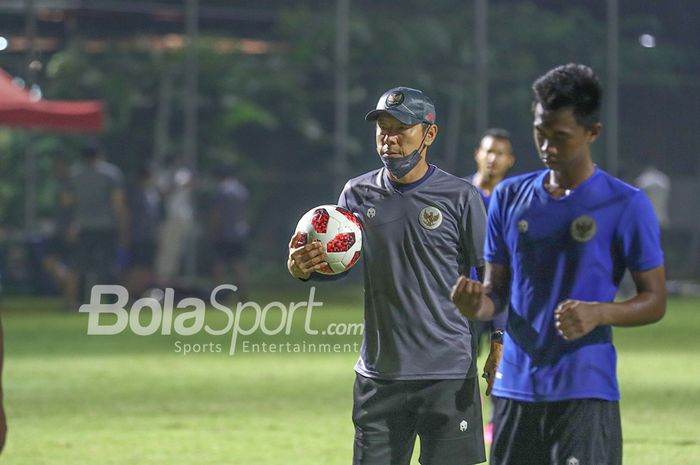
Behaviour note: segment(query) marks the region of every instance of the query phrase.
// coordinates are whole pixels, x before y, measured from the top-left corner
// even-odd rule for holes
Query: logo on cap
[[[394,92],[387,96],[386,101],[387,106],[396,106],[401,104],[404,100],[404,94],[401,92]]]

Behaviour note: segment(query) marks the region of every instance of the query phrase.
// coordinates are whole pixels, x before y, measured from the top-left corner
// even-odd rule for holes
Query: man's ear
[[[435,124],[431,124],[427,130],[427,134],[425,140],[425,145],[428,146],[432,145],[432,144],[435,140],[439,131],[438,126]]]
[[[600,122],[593,125],[593,126],[589,128],[589,143],[592,143],[596,141],[600,134],[602,130],[602,125]]]

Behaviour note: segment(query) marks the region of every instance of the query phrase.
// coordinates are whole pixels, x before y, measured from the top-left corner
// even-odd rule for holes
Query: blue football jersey
[[[601,326],[576,341],[566,341],[556,332],[554,312],[559,303],[567,299],[606,302],[612,301],[625,270],[644,271],[660,266],[663,262],[658,222],[651,204],[642,191],[615,178],[596,167],[595,172],[568,196],[555,199],[544,189],[548,169],[503,180],[496,188],[489,208],[485,257],[487,261],[509,267],[512,275],[510,302],[503,355],[496,377],[493,395],[525,401],[553,401],[582,398],[619,399],[616,371],[616,353],[612,341],[611,326]]]
[[[497,314],[490,323],[490,331],[499,330],[505,328],[507,317],[507,312],[502,312]],[[473,181],[475,174],[466,178],[465,179],[469,182],[473,184],[476,189],[479,193],[481,197],[485,207],[488,211],[491,195],[487,193],[477,186]],[[477,272],[475,268],[470,269],[470,279],[475,280],[479,280]]]

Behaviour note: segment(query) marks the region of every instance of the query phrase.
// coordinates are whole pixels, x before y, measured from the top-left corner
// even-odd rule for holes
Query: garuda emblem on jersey
[[[527,220],[523,219],[517,223],[518,231],[522,234],[528,233],[527,232],[529,228],[529,224]]]
[[[441,212],[436,207],[429,206],[422,209],[419,215],[419,221],[421,225],[425,228],[429,230],[433,230],[440,226],[442,222],[443,217]]]
[[[571,235],[577,242],[586,242],[591,240],[595,235],[597,231],[597,226],[595,220],[589,216],[585,215],[578,217],[572,222],[570,230]]]

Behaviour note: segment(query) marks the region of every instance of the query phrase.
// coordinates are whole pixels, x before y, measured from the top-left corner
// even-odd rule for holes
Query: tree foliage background
[[[261,279],[282,269],[288,237],[299,216],[314,205],[336,201],[339,187],[333,184],[335,2],[304,1],[286,2],[267,0],[250,7],[274,13],[275,21],[269,39],[275,46],[267,53],[256,54],[217,50],[215,43],[221,33],[200,32],[199,53],[199,213],[204,214],[210,176],[222,162],[235,164],[239,177],[252,191],[252,261]],[[475,61],[472,2],[451,0],[384,2],[357,0],[351,2],[350,27],[348,178],[379,166],[373,143],[373,127],[362,119],[385,89],[401,84],[423,89],[435,99],[441,133],[429,156],[433,162],[461,176],[473,171],[472,151],[478,137],[474,129],[474,79]],[[42,58],[47,62],[37,79],[47,99],[104,99],[107,110],[107,129],[100,139],[110,159],[129,174],[163,150],[177,154],[183,146],[183,93],[186,68],[184,51],[136,50],[114,43],[105,50],[88,52],[79,29],[63,50]],[[490,125],[508,128],[514,136],[518,172],[540,168],[531,141],[530,82],[550,68],[570,61],[591,64],[605,83],[606,39],[604,12],[582,8],[577,1],[546,9],[532,1],[491,1],[489,16]],[[655,164],[671,174],[700,171],[692,147],[699,145],[697,131],[667,138],[646,129],[657,119],[671,129],[688,124],[672,108],[687,100],[698,102],[695,70],[699,69],[697,50],[685,42],[662,41],[654,50],[640,47],[636,39],[643,31],[664,36],[667,27],[652,13],[621,15],[620,54],[621,86],[620,157],[624,175],[633,176],[644,164]],[[24,171],[23,154],[27,149],[36,152],[40,174],[38,211],[48,214],[52,209],[51,158],[56,152],[74,156],[85,138],[4,130],[0,130],[0,221],[7,227],[21,228],[23,219]],[[171,110],[165,122],[165,141],[156,142],[165,97]],[[452,137],[459,148],[456,160],[446,158],[446,141]],[[18,58],[2,66],[21,75],[23,62]],[[604,167],[603,144],[599,142],[594,155]],[[669,163],[666,151],[686,154]],[[229,2],[200,2],[227,6]]]

